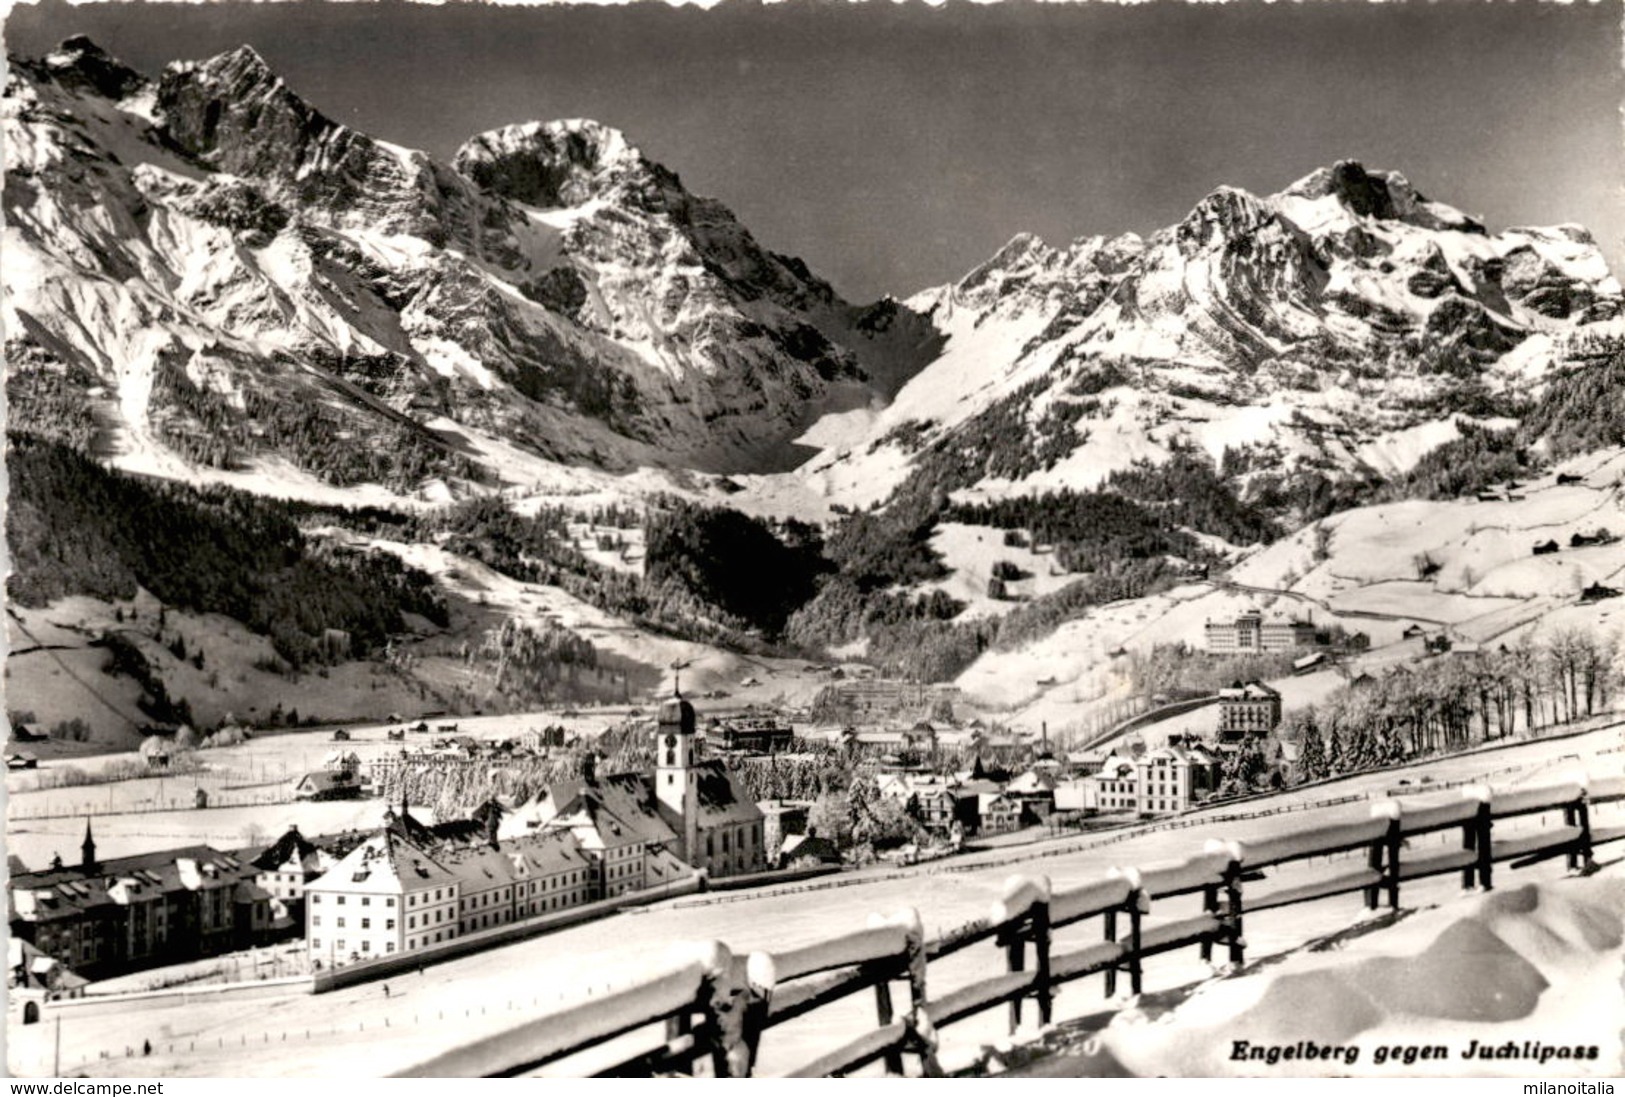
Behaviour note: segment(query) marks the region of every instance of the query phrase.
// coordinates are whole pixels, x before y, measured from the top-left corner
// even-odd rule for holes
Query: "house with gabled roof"
[[[17,1010],[22,1024],[35,1024],[41,1020],[43,1003],[54,1000],[82,998],[89,981],[56,959],[42,952],[27,941],[12,936],[8,942],[7,1000],[10,1008]]]
[[[1095,805],[1099,811],[1135,810],[1138,805],[1138,786],[1135,756],[1122,754],[1115,751],[1104,758],[1100,769],[1086,780],[1095,782]]]
[[[1045,769],[1033,768],[1019,775],[1007,784],[1004,789],[1005,796],[1015,803],[1019,809],[1023,823],[1034,824],[1043,822],[1056,809],[1055,792],[1057,781],[1053,773]]]
[[[365,792],[361,778],[357,773],[347,770],[323,769],[306,773],[294,783],[293,792],[296,799],[318,801],[362,798]]]
[[[592,784],[579,789],[544,826],[569,831],[591,864],[590,893],[592,899],[613,898],[628,891],[641,890],[646,884],[646,858],[651,848],[664,848],[676,839],[675,832],[637,797],[631,781],[618,779],[637,775],[618,775],[602,783],[616,792],[608,796]],[[615,803],[622,811],[613,810],[608,804]]]
[[[1266,737],[1279,725],[1282,714],[1281,693],[1263,682],[1255,680],[1244,683],[1239,680],[1219,691],[1218,714],[1218,741],[1223,742],[1239,742],[1249,737]]]
[[[460,885],[459,877],[421,846],[405,837],[392,812],[386,815],[386,827],[364,840],[306,888],[307,939],[311,962],[335,965],[424,948],[458,936]]]
[[[980,792],[976,796],[976,806],[979,830],[982,834],[994,834],[1016,829],[1020,825],[1021,807],[1017,802],[997,791]]]
[[[1199,801],[1211,795],[1218,785],[1221,767],[1218,757],[1204,746],[1198,744],[1167,745],[1150,751],[1137,761],[1137,808],[1143,814],[1159,814],[1186,810]]]
[[[339,858],[333,853],[305,838],[295,826],[291,826],[275,843],[253,856],[251,864],[255,870],[254,883],[270,895],[274,930],[286,930],[305,925],[305,893],[308,883],[325,873]]]

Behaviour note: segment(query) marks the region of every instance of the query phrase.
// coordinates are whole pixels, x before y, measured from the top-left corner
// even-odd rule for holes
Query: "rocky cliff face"
[[[1590,237],[1576,226],[1491,232],[1472,217],[1422,196],[1404,177],[1342,161],[1266,198],[1225,186],[1202,199],[1180,223],[1146,237],[1087,238],[1060,249],[1021,235],[960,282],[923,293],[909,302],[943,332],[943,353],[909,382],[863,440],[823,454],[802,469],[803,478],[831,495],[860,504],[882,497],[917,465],[920,451],[949,449],[985,435],[988,421],[1026,423],[1026,444],[1045,458],[1017,463],[1022,475],[986,475],[975,492],[998,495],[1091,483],[1137,459],[1159,460],[1178,446],[1195,445],[1217,460],[1231,449],[1233,468],[1310,469],[1330,477],[1392,472],[1453,433],[1462,416],[1493,419],[1574,348],[1621,337],[1622,293]]]
[[[647,465],[754,472],[782,464],[784,446],[820,412],[876,399],[859,355],[872,340],[856,326],[859,314],[798,261],[767,252],[722,204],[688,194],[675,174],[647,160],[617,131],[587,120],[510,127],[470,139],[451,164],[377,140],[332,120],[297,95],[247,46],[198,63],[176,63],[151,80],[76,38],[43,59],[14,61],[5,96],[7,313],[14,369],[8,383],[25,424],[71,411],[78,439],[138,469],[180,475],[199,464],[257,474],[294,466],[297,476],[339,485],[376,482],[402,493],[429,482],[487,479],[514,452],[616,470]]]

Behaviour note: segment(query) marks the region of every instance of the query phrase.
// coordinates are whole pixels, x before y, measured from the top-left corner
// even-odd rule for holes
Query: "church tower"
[[[85,836],[81,846],[82,857],[81,868],[86,871],[93,870],[98,863],[96,853],[96,845],[92,833],[90,821],[87,817]]]
[[[680,838],[679,857],[694,865],[699,854],[697,832],[698,817],[695,760],[696,715],[693,706],[682,697],[675,681],[673,696],[662,703],[659,710],[656,733],[656,759],[655,780],[657,801],[675,817],[674,827]]]

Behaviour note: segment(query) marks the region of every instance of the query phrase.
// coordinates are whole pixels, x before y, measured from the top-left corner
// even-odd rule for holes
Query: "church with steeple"
[[[579,779],[557,783],[502,821],[505,835],[558,827],[570,827],[588,850],[604,849],[606,861],[615,856],[618,865],[605,871],[604,896],[668,881],[673,860],[705,871],[713,878],[763,871],[772,865],[765,843],[765,816],[717,759],[701,758],[695,709],[674,682],[673,694],[660,704],[654,729],[655,760],[652,772],[599,775],[589,763]],[[643,869],[636,868],[633,850],[640,854]]]

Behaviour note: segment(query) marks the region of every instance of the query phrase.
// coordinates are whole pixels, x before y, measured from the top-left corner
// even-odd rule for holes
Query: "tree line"
[[[1480,743],[1533,734],[1591,716],[1609,707],[1622,679],[1619,637],[1570,627],[1493,650],[1437,656],[1413,668],[1399,668],[1382,677],[1364,678],[1339,689],[1320,704],[1285,713],[1280,737],[1299,743],[1298,778],[1307,781],[1374,768],[1407,759],[1455,751]]]

